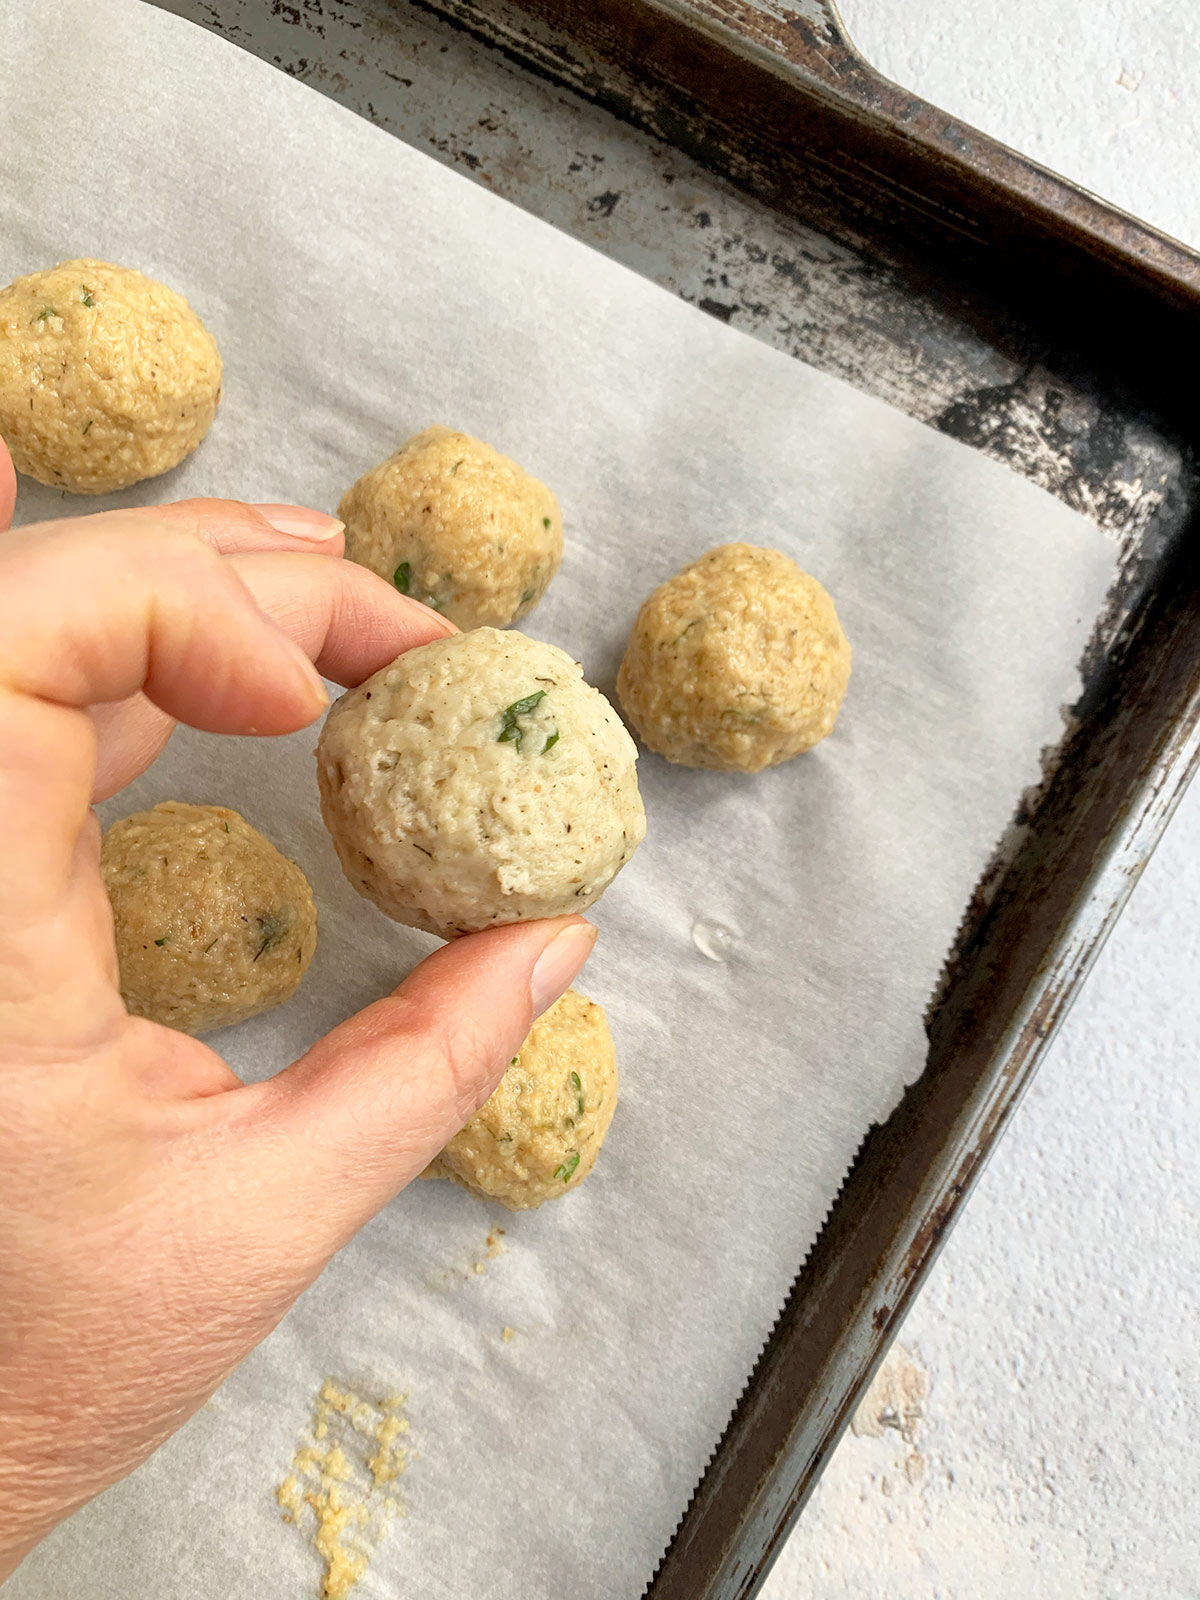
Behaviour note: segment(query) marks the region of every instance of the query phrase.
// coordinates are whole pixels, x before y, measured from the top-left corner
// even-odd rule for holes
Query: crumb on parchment
[[[318,1593],[325,1600],[343,1600],[366,1574],[374,1551],[390,1531],[394,1519],[408,1514],[394,1487],[416,1455],[408,1442],[410,1424],[404,1413],[407,1396],[395,1393],[369,1399],[331,1377],[323,1382],[315,1398],[309,1433],[296,1452],[289,1473],[275,1491],[284,1521],[294,1524],[313,1546],[325,1565]]]
[[[486,1272],[489,1262],[508,1253],[507,1246],[502,1243],[506,1230],[498,1223],[493,1225],[486,1238],[484,1248],[484,1254],[472,1263],[468,1275],[481,1275]]]
[[[492,1227],[485,1239],[482,1253],[473,1259],[468,1258],[453,1265],[436,1268],[430,1273],[427,1282],[429,1288],[437,1290],[456,1288],[463,1282],[469,1283],[486,1273],[490,1262],[509,1253],[508,1246],[502,1242],[506,1232],[506,1228],[497,1222]]]

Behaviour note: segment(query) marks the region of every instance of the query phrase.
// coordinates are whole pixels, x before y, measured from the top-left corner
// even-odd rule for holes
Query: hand
[[[283,734],[309,725],[327,704],[317,671],[353,685],[404,650],[452,629],[363,568],[341,561],[340,527],[313,511],[198,500],[148,511],[110,513],[0,534],[0,1392],[0,1581],[55,1523],[143,1460],[209,1396],[360,1226],[414,1177],[489,1094],[537,1015],[565,990],[590,952],[595,930],[577,918],[513,926],[463,938],[426,959],[394,992],[335,1029],[272,1081],[244,1087],[208,1045],[125,1013],[119,997],[110,913],[98,867],[99,830],[89,802],[125,784],[161,751],[176,718],[209,732]],[[11,515],[11,468],[0,445],[0,515]]]

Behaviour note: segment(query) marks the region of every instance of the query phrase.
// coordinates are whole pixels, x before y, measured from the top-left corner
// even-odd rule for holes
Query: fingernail
[[[336,518],[309,508],[290,505],[266,503],[252,506],[278,531],[289,536],[314,542],[323,542],[333,538],[344,531],[344,523]]]
[[[285,634],[283,636],[293,658],[298,680],[302,680],[311,704],[311,715],[314,720],[330,705],[329,695],[320,676],[311,660],[299,645]]]
[[[531,995],[534,1018],[538,1017],[565,993],[591,954],[597,935],[595,926],[585,923],[572,925],[558,934],[543,951],[536,962],[531,977]]]

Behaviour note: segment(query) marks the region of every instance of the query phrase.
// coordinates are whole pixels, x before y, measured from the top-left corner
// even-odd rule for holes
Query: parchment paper
[[[850,693],[835,735],[808,756],[750,780],[640,763],[650,836],[595,913],[602,937],[583,986],[607,1006],[622,1062],[622,1104],[593,1179],[563,1204],[511,1218],[446,1185],[414,1185],[370,1225],[214,1400],[147,1466],[58,1531],[11,1582],[12,1600],[153,1600],[198,1595],[290,1600],[317,1593],[319,1562],[273,1502],[324,1375],[407,1392],[418,1455],[403,1488],[411,1513],[376,1553],[364,1596],[638,1596],[679,1517],[862,1136],[923,1065],[922,1011],[974,884],[1078,687],[1075,666],[1111,576],[1114,553],[1097,529],[1001,467],[700,314],[221,41],[133,0],[8,0],[0,19],[0,280],[76,254],[134,263],[185,292],[216,334],[227,362],[227,392],[212,436],[181,470],[123,497],[126,504],[204,493],[325,505],[412,431],[441,420],[486,437],[554,486],[566,510],[567,559],[528,631],[568,646],[608,690],[636,607],[651,587],[713,544],[741,538],[786,549],[832,589],[855,653]],[[321,908],[320,944],[306,984],[291,1005],[214,1040],[247,1078],[273,1073],[327,1027],[394,984],[433,942],[389,923],[345,884],[318,819],[311,733],[268,743],[180,734],[157,767],[105,813],[105,819],[168,797],[233,804],[305,867]],[[696,919],[717,919],[738,936],[727,963],[708,962],[691,943]],[[22,519],[97,509],[23,483]],[[497,1219],[507,1252],[472,1270]]]

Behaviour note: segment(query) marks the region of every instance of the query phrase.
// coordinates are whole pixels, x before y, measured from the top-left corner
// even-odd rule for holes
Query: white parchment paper
[[[226,44],[134,0],[9,0],[0,13],[0,281],[73,254],[137,265],[185,292],[216,334],[227,363],[226,395],[212,436],[183,468],[124,497],[124,504],[206,493],[334,507],[343,488],[413,431],[440,420],[482,435],[553,485],[565,506],[567,558],[528,631],[569,647],[609,691],[631,619],[648,589],[711,545],[741,538],[786,549],[831,588],[856,654],[849,696],[835,735],[809,755],[751,780],[640,763],[650,835],[595,914],[603,932],[584,987],[607,1006],[620,1053],[623,1100],[595,1176],[566,1203],[512,1219],[445,1185],[415,1185],[361,1233],[267,1342],[159,1456],[49,1539],[11,1583],[12,1600],[162,1600],[196,1596],[290,1600],[316,1593],[320,1564],[273,1502],[324,1375],[407,1392],[418,1457],[403,1488],[412,1512],[375,1554],[364,1596],[638,1596],[671,1533],[861,1138],[923,1064],[922,1011],[973,886],[1077,688],[1076,664],[1112,573],[1114,552],[1095,528],[995,463],[709,319]],[[232,804],[304,865],[320,903],[320,946],[303,990],[289,1006],[215,1040],[247,1078],[273,1073],[327,1027],[394,984],[433,942],[389,923],[345,884],[318,818],[311,733],[270,743],[179,734],[165,757],[104,818],[170,797]],[[719,920],[738,936],[727,963],[704,960],[690,938],[696,919]],[[98,508],[23,484],[22,520]],[[472,1272],[493,1221],[504,1220],[506,1252]]]

